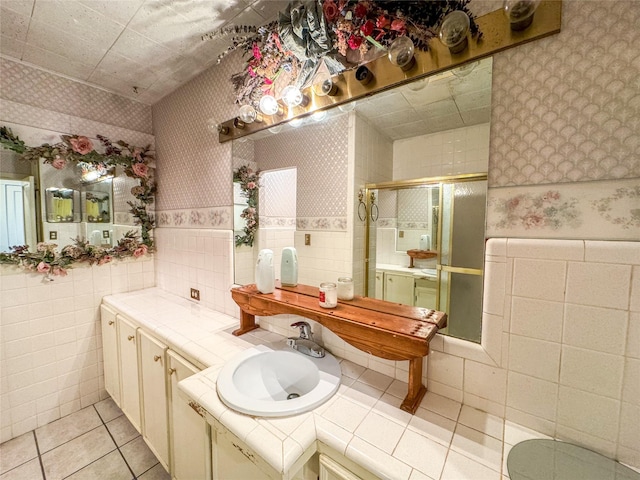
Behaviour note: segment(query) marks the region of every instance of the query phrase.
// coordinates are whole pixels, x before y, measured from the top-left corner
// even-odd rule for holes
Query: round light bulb
[[[321,111],[318,111],[312,114],[311,117],[315,122],[320,122],[324,120],[327,116],[327,111],[325,110]]]
[[[267,94],[261,97],[259,105],[260,111],[266,115],[275,115],[279,113],[281,109],[279,104],[275,97]]]
[[[304,119],[300,118],[295,118],[289,121],[289,125],[294,128],[297,128],[303,125],[304,121]]]
[[[439,35],[441,42],[448,47],[451,53],[461,53],[467,46],[468,42],[467,37],[470,27],[470,23],[469,16],[462,11],[457,10],[447,14],[443,20]]]
[[[267,130],[273,134],[277,134],[282,130],[283,126],[281,125],[275,125]]]
[[[540,3],[540,0],[504,0],[503,7],[504,11],[510,22],[511,29],[515,31],[523,30],[530,26],[533,20],[534,14]]]
[[[398,66],[404,71],[410,70],[415,65],[414,48],[412,40],[406,36],[399,36],[391,44],[389,48],[388,55],[389,61],[394,65]]]
[[[239,117],[244,123],[249,124],[254,122],[257,118],[257,112],[253,106],[249,105],[243,105],[239,110]]]
[[[354,101],[352,101],[352,102],[338,106],[338,109],[342,112],[348,112],[354,110],[356,106],[356,102]]]
[[[303,95],[301,91],[297,86],[289,85],[282,90],[282,99],[288,107],[293,107],[297,106],[301,104],[303,100]]]

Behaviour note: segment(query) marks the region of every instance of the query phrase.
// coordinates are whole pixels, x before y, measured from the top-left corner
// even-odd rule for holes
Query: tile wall
[[[155,286],[154,260],[149,258],[97,267],[73,268],[66,277],[56,277],[55,281],[43,283],[43,275],[20,273],[4,265],[0,270],[0,442],[5,441],[105,398],[98,305],[104,295]],[[29,144],[41,144],[34,135],[49,135],[55,140],[60,133],[76,133],[94,137],[99,133],[114,140],[121,139],[136,145],[146,145],[153,142],[150,107],[7,59],[0,59],[0,124],[16,126],[15,131]],[[76,237],[70,233],[58,232],[66,237]]]
[[[483,173],[487,171],[489,156],[489,138],[490,124],[486,123],[457,129],[395,141],[393,145],[393,180],[402,180],[427,177],[455,175],[469,173]],[[425,144],[429,145],[428,150],[423,149]]]
[[[8,440],[106,398],[104,389],[99,308],[102,296],[155,286],[154,260],[149,258],[98,266],[72,268],[66,277],[56,277],[54,282],[45,281],[41,274],[16,272],[12,267],[3,266],[0,278],[0,416],[0,443]]]

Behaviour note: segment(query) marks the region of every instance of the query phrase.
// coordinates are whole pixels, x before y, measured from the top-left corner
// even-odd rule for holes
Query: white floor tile
[[[481,480],[500,480],[502,474],[454,451],[450,451],[447,457],[442,475],[439,480],[460,480],[464,479]]]
[[[451,445],[451,449],[468,457],[496,471],[500,471],[502,460],[502,442],[499,440],[462,425],[458,423]]]

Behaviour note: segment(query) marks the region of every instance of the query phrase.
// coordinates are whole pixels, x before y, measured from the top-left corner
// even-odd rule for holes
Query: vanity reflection
[[[488,161],[492,58],[468,65],[374,95],[357,103],[352,111],[337,108],[286,124],[277,134],[267,130],[233,141],[233,169],[244,165],[261,170],[258,232],[253,247],[236,246],[235,275],[237,285],[252,283],[256,256],[261,248],[274,250],[276,273],[278,279],[282,247],[295,246],[299,260],[299,283],[314,285],[343,276],[353,276],[356,294],[385,298],[384,285],[376,291],[376,272],[395,270],[411,279],[411,289],[399,289],[406,294],[401,303],[439,308],[453,317],[465,318],[465,329],[450,328],[449,333],[476,342],[480,341],[482,286],[482,264],[484,248],[484,208],[486,204],[486,176]],[[414,258],[415,267],[410,269],[409,249],[431,251],[430,259]],[[467,223],[474,223],[474,235],[453,235]],[[362,199],[368,205],[365,214],[357,199],[359,191],[365,191],[365,185],[369,187]],[[474,261],[461,260],[472,242]],[[375,206],[371,204],[370,193],[376,194]],[[233,229],[239,231],[245,226],[238,222]]]
[[[136,181],[126,175],[121,167],[98,169],[89,164],[77,165],[69,161],[62,169],[56,169],[50,164],[21,160],[18,153],[5,149],[0,149],[0,185],[2,189],[0,252],[5,252],[14,245],[29,245],[33,250],[38,241],[55,243],[59,249],[70,244],[77,238],[84,238],[94,246],[113,247],[126,232],[140,229],[135,226],[127,202],[136,200],[130,189],[137,185]],[[7,122],[2,123],[8,127],[28,145],[54,144],[60,141],[61,133]],[[98,139],[91,139],[95,146],[99,144]]]

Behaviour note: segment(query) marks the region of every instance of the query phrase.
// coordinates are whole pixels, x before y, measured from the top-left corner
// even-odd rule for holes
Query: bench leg
[[[422,383],[423,357],[417,357],[419,358],[414,358],[409,361],[409,369],[408,392],[400,407],[403,410],[413,414],[416,412],[426,392],[426,388]]]

